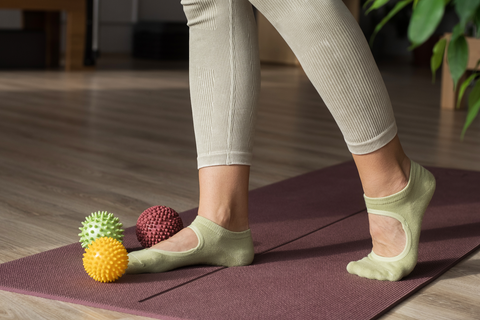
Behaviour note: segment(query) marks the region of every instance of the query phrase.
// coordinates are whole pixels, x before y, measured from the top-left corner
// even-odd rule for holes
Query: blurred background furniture
[[[480,39],[470,37],[466,37],[469,49],[469,56],[466,73],[461,77],[457,85],[457,88],[454,93],[454,86],[449,69],[447,61],[447,55],[448,43],[446,47],[442,67],[442,74],[441,97],[441,109],[455,110],[456,102],[458,98],[458,94],[461,83],[468,77],[471,72],[475,67],[477,62],[480,58]],[[468,92],[466,91],[462,100],[461,107],[466,105],[466,101],[465,97],[468,97]],[[451,37],[451,33],[445,33],[444,36],[449,43]]]
[[[134,58],[145,59],[170,60],[188,60],[189,54],[189,29],[185,22],[170,22],[148,21],[138,21],[133,26],[132,55]]]
[[[87,12],[87,0],[2,0],[0,3],[0,9],[19,9],[23,10],[23,23],[25,29],[34,30],[44,30],[46,39],[45,56],[46,66],[54,66],[58,65],[60,58],[60,11],[66,11],[66,38],[65,61],[65,71],[86,69],[84,64],[86,50]]]

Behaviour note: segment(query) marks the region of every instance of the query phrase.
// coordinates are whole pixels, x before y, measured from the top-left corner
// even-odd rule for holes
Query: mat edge
[[[32,294],[33,292],[25,290],[8,287],[0,286],[0,290],[8,292],[20,294],[28,296],[32,296],[40,298],[74,304],[81,305],[89,307],[93,307],[102,310],[106,310],[118,312],[137,316],[141,316],[164,320],[188,320],[190,319],[167,316],[145,312],[140,311],[136,312],[132,312],[132,309],[126,309],[119,307],[112,307],[108,305],[100,304],[83,300],[78,300],[65,298],[65,297],[39,293]]]

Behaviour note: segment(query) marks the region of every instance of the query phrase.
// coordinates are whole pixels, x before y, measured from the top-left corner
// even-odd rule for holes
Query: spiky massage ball
[[[128,256],[126,248],[118,240],[108,237],[102,237],[93,241],[85,251],[83,259],[83,263],[85,270],[88,274],[91,277],[95,280],[101,282],[113,282],[123,275],[128,265]]]
[[[122,243],[124,235],[123,234],[122,223],[120,223],[118,218],[111,213],[107,213],[106,211],[100,212],[93,213],[86,218],[85,222],[82,222],[83,226],[79,228],[82,232],[79,234],[81,243],[83,248],[88,247],[91,242],[98,238],[103,237],[110,237],[116,239]]]
[[[180,217],[176,211],[169,207],[163,206],[156,206],[146,209],[139,217],[136,226],[136,234],[138,240],[144,248],[148,248],[163,240],[165,240],[172,236],[183,228],[183,223]]]

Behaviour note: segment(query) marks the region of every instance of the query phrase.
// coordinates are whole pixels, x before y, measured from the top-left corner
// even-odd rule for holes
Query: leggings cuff
[[[373,138],[367,141],[360,143],[351,143],[345,140],[347,144],[348,149],[352,154],[359,155],[371,153],[381,148],[390,142],[395,137],[397,133],[397,129],[396,122],[393,122],[387,129],[380,134]]]
[[[252,155],[251,153],[241,152],[222,152],[224,153],[212,154],[212,153],[204,155],[200,155],[197,157],[198,169],[203,167],[225,165],[251,165]]]

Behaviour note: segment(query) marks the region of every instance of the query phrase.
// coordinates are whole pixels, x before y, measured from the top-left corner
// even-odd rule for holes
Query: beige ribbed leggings
[[[350,152],[354,154],[366,154],[381,148],[395,137],[397,129],[388,93],[364,35],[355,19],[341,0],[181,0],[190,28],[190,87],[194,127],[198,157],[198,168],[209,166],[238,164],[251,165],[253,139],[260,86],[260,70],[256,24],[252,4],[273,24],[294,52],[306,73],[332,114],[342,133]]]

